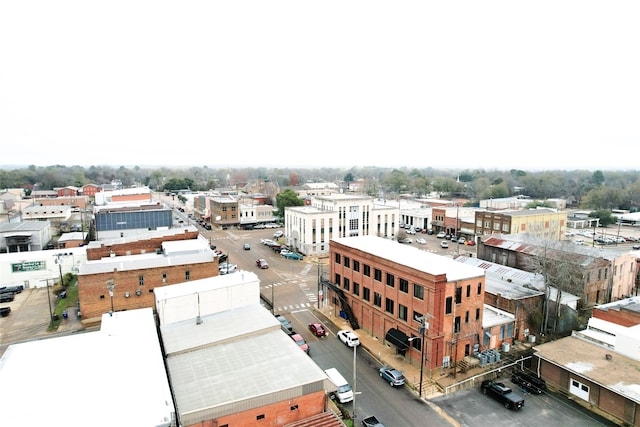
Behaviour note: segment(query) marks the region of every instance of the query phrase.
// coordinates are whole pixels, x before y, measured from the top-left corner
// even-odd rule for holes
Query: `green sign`
[[[12,272],[22,272],[31,271],[46,270],[46,261],[24,261],[26,262],[12,264]]]

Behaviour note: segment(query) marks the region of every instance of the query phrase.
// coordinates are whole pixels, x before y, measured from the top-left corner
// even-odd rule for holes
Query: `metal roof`
[[[485,276],[485,271],[479,267],[465,265],[454,261],[452,258],[439,255],[424,251],[412,246],[401,244],[394,240],[373,236],[359,236],[334,239],[332,241],[348,247],[386,259],[392,262],[434,275],[446,275],[448,281],[453,281]]]
[[[326,389],[327,375],[281,330],[279,322],[263,307],[257,303],[255,305],[202,317],[202,324],[193,319],[166,325],[160,329],[165,349],[181,351],[167,355],[167,366],[181,420],[186,425],[293,398],[312,392]]]
[[[2,404],[2,424],[16,426],[50,425],[55,418],[64,419],[61,423],[68,427],[129,425],[136,426],[168,426],[174,416],[173,402],[151,308],[137,310],[130,310],[103,316],[100,331],[77,334],[11,345],[0,360],[0,400]],[[66,397],[73,401],[70,416],[63,418],[64,404],[60,402]],[[69,367],[64,364],[67,359],[71,361]]]

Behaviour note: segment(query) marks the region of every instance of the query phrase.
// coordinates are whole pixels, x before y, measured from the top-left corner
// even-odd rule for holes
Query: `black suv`
[[[524,389],[528,392],[534,394],[542,394],[546,388],[546,384],[545,380],[536,376],[535,374],[520,370],[517,370],[512,373],[511,381]]]
[[[14,293],[10,292],[6,292],[4,293],[0,293],[0,302],[10,302],[14,300]]]

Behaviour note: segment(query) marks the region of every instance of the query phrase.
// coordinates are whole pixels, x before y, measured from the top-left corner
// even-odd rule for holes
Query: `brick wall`
[[[153,290],[156,287],[186,282],[185,275],[188,270],[191,281],[211,277],[218,275],[218,264],[216,258],[212,262],[169,266],[165,266],[161,268],[139,269],[78,276],[78,288],[81,314],[83,319],[88,320],[98,318],[111,310],[111,303],[112,299],[114,312],[148,307],[155,308],[155,302]],[[110,296],[107,286],[109,280],[113,280],[115,286],[113,299]],[[143,285],[140,284],[140,276],[143,276]],[[163,276],[166,272],[166,282],[163,282]]]
[[[604,310],[596,308],[594,308],[592,314],[593,317],[614,323],[623,326],[627,327],[631,327],[640,324],[640,315],[636,312],[624,309],[617,310],[609,308],[608,310]]]
[[[240,426],[281,426],[313,416],[324,412],[326,397],[324,390],[310,394],[301,396],[297,398],[254,409],[249,410],[215,419],[207,420],[193,424],[187,425],[184,427],[205,427]]]
[[[162,237],[110,245],[103,245],[98,248],[87,248],[87,260],[98,260],[110,256],[112,251],[116,256],[133,255],[147,253],[154,253],[157,249],[161,249],[163,241],[174,241],[198,239],[198,231],[189,231],[185,230],[183,234],[163,236]]]

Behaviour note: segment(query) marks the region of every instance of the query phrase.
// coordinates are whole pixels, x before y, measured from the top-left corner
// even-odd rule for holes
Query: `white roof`
[[[484,305],[482,324],[483,329],[486,328],[490,328],[494,326],[512,323],[515,321],[515,316],[512,314],[494,307],[485,303]]]
[[[105,314],[99,331],[10,345],[0,361],[0,401],[2,405],[2,424],[8,426],[32,426],[52,424],[52,419],[59,419],[61,424],[70,427],[130,425],[135,426],[168,426],[175,412],[151,308]],[[70,416],[66,417],[60,415],[68,409]],[[70,407],[65,409],[65,399]]]
[[[359,236],[357,237],[350,237],[333,239],[336,243],[362,251],[414,269],[420,271],[434,275],[446,275],[447,281],[463,280],[476,277],[485,277],[485,271],[481,268],[466,265],[456,262],[451,258],[427,252],[409,245],[401,244],[396,241],[374,236]]]

